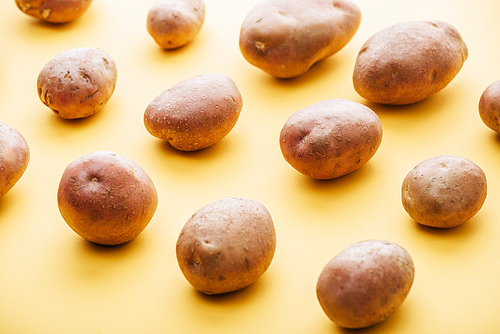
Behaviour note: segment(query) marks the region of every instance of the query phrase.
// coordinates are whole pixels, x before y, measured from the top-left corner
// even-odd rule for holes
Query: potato
[[[95,48],[84,47],[68,50],[51,59],[42,69],[38,75],[37,86],[39,98],[44,104],[61,117],[67,119],[83,118],[94,114],[101,110],[113,94],[117,79],[117,68],[113,59],[105,52]]]
[[[159,0],[149,9],[147,20],[147,30],[159,46],[165,49],[171,49],[178,48],[192,41],[198,34],[203,24],[205,16],[205,4],[204,0]]]
[[[116,245],[125,243],[133,239],[142,232],[149,223],[155,213],[158,202],[157,192],[153,182],[148,175],[138,164],[126,157],[107,151],[98,151],[83,156],[70,163],[64,171],[58,187],[57,200],[60,212],[67,225],[79,235],[89,241],[104,245]]]
[[[326,315],[339,326],[346,328],[362,328],[371,326],[381,322],[391,316],[401,305],[409,293],[414,280],[415,270],[412,258],[408,251],[393,242],[381,240],[367,240],[353,244],[345,249],[328,262],[318,278],[316,290],[319,302]]]
[[[486,176],[482,169],[474,163],[466,158],[449,155],[442,155],[427,159],[416,166],[407,174],[403,181],[401,192],[403,206],[411,218],[423,225],[440,228],[449,228],[459,226],[474,216],[481,208],[487,196],[487,187]]]
[[[280,133],[280,147],[284,158],[292,167],[303,174],[316,179],[328,179],[340,177],[359,168],[369,161],[376,152],[381,143],[382,137],[382,125],[377,115],[369,108],[359,103],[341,99],[332,99],[318,102],[296,112],[288,118]]]
[[[478,107],[480,116],[484,124],[494,131],[500,133],[500,79],[487,87],[483,92],[480,98]]]
[[[28,15],[50,23],[67,23],[73,21],[78,18],[87,11],[93,0],[15,0],[17,7],[23,12]]]
[[[403,105],[419,102],[440,91],[452,81],[461,69],[468,56],[468,51],[465,43],[456,28],[445,22],[439,21],[409,21],[392,25],[383,29],[368,39],[361,49],[357,57],[353,74],[353,82],[355,90],[364,98],[373,102],[394,105]]]
[[[195,76],[180,82],[162,93],[149,104],[144,113],[144,123],[147,130],[152,136],[168,141],[175,148],[182,151],[193,151],[202,149],[215,144],[227,135],[234,127],[239,117],[242,106],[242,97],[235,83],[228,76],[218,73],[208,73]]]
[[[3,197],[18,181],[22,176],[27,168],[30,157],[30,152],[29,147],[25,139],[17,130],[6,124],[0,123],[0,197]]]
[[[356,32],[361,22],[361,13],[359,7],[350,0],[266,0],[258,4],[249,12],[241,27],[239,41],[241,53],[248,62],[273,76],[281,78],[290,78],[299,76],[305,73],[314,63],[331,56],[340,50],[349,42]]]
[[[179,266],[187,281],[196,289],[206,294],[221,294],[240,290],[254,283],[269,267],[275,252],[276,244],[276,235],[271,215],[261,203],[251,199],[238,197],[220,199],[211,203],[198,210],[186,223],[179,234],[176,246],[176,254]]]

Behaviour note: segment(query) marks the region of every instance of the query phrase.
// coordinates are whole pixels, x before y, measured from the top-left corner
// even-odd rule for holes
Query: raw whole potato
[[[30,157],[30,152],[29,147],[25,139],[17,130],[6,124],[0,123],[0,198],[4,196],[18,181],[22,176],[27,168]]]
[[[468,50],[457,29],[446,22],[438,21],[408,21],[389,26],[372,36],[362,47],[357,57],[353,75],[353,82],[355,90],[363,97],[372,102],[395,105],[403,105],[418,102],[425,99],[446,87],[458,73],[468,56]]]
[[[207,73],[190,78],[178,83],[155,98],[147,107],[144,114],[144,123],[147,130],[152,136],[168,141],[170,145],[179,150],[186,151],[200,150],[215,144],[227,135],[234,127],[239,117],[242,106],[242,97],[234,81],[224,74],[216,73]]]
[[[103,245],[118,245],[130,241],[140,234],[149,223],[157,209],[158,199],[156,189],[153,182],[144,170],[138,164],[126,157],[107,151],[98,151],[83,156],[70,163],[64,171],[60,181],[57,196],[58,207],[63,218],[70,228],[86,240]]]
[[[84,47],[68,50],[51,59],[42,69],[38,75],[37,84],[38,95],[42,102],[59,116],[66,119],[84,118],[94,114],[101,110],[113,94],[117,79],[117,68],[113,59],[105,52],[95,48]]]
[[[382,125],[377,115],[369,108],[359,103],[341,99],[332,99],[318,102],[296,112],[288,118],[280,133],[280,147],[284,158],[290,165],[303,174],[316,179],[328,179],[340,177],[361,167],[373,157],[381,143],[382,137]]]
[[[500,133],[500,79],[487,87],[483,92],[480,98],[478,107],[480,116],[484,124],[496,132]]]
[[[414,280],[415,270],[411,255],[402,247],[392,242],[381,240],[367,240],[350,245],[327,263],[318,278],[316,290],[319,302],[326,315],[339,326],[346,328],[362,328],[371,326],[381,322],[391,316],[401,305],[409,293]]]
[[[403,181],[402,188],[402,200],[403,206],[413,220],[423,225],[440,228],[451,228],[462,224],[474,216],[481,208],[486,198],[487,192],[486,176],[482,169],[471,161],[465,158],[449,155],[442,155],[427,159],[416,166],[407,174]]]
[[[350,0],[265,0],[255,6],[246,17],[241,27],[239,42],[241,52],[245,59],[251,64],[274,76],[281,78],[289,78],[296,77],[304,73],[315,63],[336,53],[348,43],[357,31],[361,21],[361,13],[359,7]]]
[[[93,0],[15,0],[16,4],[21,11],[33,17],[52,23],[67,23],[73,21],[78,18],[87,11]]]
[[[276,238],[274,226],[270,213],[261,203],[251,199],[239,197],[222,199],[209,204],[197,211],[186,223],[179,235],[176,246],[176,256],[181,270],[188,282],[196,289],[206,294],[221,294],[243,289],[256,281],[270,266],[276,247]]]
[[[198,34],[203,24],[205,16],[205,4],[204,0],[159,0],[149,9],[147,20],[147,30],[159,46],[165,49],[172,49],[180,47],[192,41]]]

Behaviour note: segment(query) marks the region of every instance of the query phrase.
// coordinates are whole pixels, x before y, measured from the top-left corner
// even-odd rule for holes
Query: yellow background
[[[176,51],[162,51],[146,32],[146,15],[154,1],[95,0],[83,17],[67,25],[47,25],[20,12],[12,0],[0,1],[0,121],[18,129],[30,144],[31,158],[27,171],[15,187],[0,200],[0,333],[153,333],[317,333],[498,333],[500,326],[500,220],[500,137],[481,123],[476,105],[484,88],[500,78],[500,3],[496,0],[356,0],[363,14],[360,28],[348,45],[334,56],[317,64],[307,74],[292,80],[276,80],[245,61],[238,48],[239,29],[245,17],[258,0],[206,0],[207,11],[204,26],[194,42]],[[184,223],[199,208],[218,199],[233,196],[246,196],[262,202],[272,214],[277,232],[277,250],[269,270],[251,287],[228,295],[209,297],[196,292],[183,277],[175,259],[175,242]],[[368,37],[390,24],[402,21],[438,19],[451,23],[459,30],[469,49],[469,59],[451,84],[432,98],[410,106],[392,107],[370,104],[355,93],[351,77],[356,55]],[[118,247],[104,247],[87,242],[75,234],[63,221],[57,208],[56,191],[64,168],[77,157],[98,150],[109,150],[128,157],[140,164],[155,182],[159,195],[159,207],[148,227],[134,241]],[[417,270],[414,284],[405,302],[391,318],[371,328],[356,331],[344,330],[329,321],[316,300],[315,287],[320,271],[331,258],[352,243],[371,238],[387,239],[403,246],[411,253]],[[332,98],[343,98],[367,104],[379,115],[385,131],[382,143],[376,155],[362,169],[336,180],[316,181],[301,175],[283,160],[278,143],[279,131],[290,114],[315,102]],[[215,146],[198,152],[181,153],[148,134],[143,124],[143,112],[151,100],[177,82],[207,71],[225,73],[235,81],[245,101],[239,121],[231,133]],[[422,227],[412,221],[401,206],[400,189],[404,176],[420,161],[442,153],[463,156],[478,164],[487,174],[489,193],[482,210],[470,221],[455,229],[441,230]],[[83,46],[99,47],[110,54],[118,65],[118,83],[111,99],[102,112],[84,120],[64,121],[39,102],[36,90],[36,76],[48,60],[65,50]]]

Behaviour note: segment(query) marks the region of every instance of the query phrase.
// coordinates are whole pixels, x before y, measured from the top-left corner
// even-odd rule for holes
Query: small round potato
[[[235,291],[246,287],[255,282],[269,267],[275,252],[276,244],[275,230],[271,216],[267,209],[260,203],[252,199],[238,197],[234,198],[225,198],[209,204],[199,210],[187,221],[178,238],[176,248],[176,256],[181,270],[188,282],[196,289],[206,294],[221,294]]]
[[[85,13],[91,4],[93,0],[15,0],[17,6],[21,11],[30,16],[52,23],[67,23],[75,20]]]
[[[255,6],[246,17],[241,27],[239,42],[241,52],[245,59],[251,64],[274,76],[281,78],[289,78],[296,77],[306,72],[314,63],[331,56],[343,48],[352,38],[356,32],[361,22],[361,13],[359,8],[352,0],[265,0]]]
[[[27,168],[30,157],[30,152],[29,147],[25,139],[17,130],[6,124],[0,123],[0,197],[3,197],[18,181],[22,176]]]
[[[108,151],[99,151],[88,154],[77,159],[66,167],[60,181],[57,196],[58,207],[63,218],[70,228],[86,240],[103,245],[118,245],[130,241],[140,234],[149,223],[157,209],[158,199],[156,189],[153,182],[144,170],[135,162],[123,156]]]
[[[198,34],[203,24],[205,16],[205,4],[204,0],[159,0],[150,8],[147,19],[147,29],[150,34],[158,45],[164,49],[171,49],[178,48],[192,41]]]
[[[280,147],[284,158],[290,165],[303,174],[316,179],[328,179],[340,177],[361,167],[373,157],[381,143],[382,137],[382,125],[377,115],[369,108],[359,103],[341,99],[332,99],[318,102],[294,113],[286,122],[280,133]]]
[[[479,101],[479,113],[482,120],[484,124],[494,131],[500,133],[500,79],[487,87],[482,94]]]
[[[430,158],[420,163],[409,172],[403,180],[402,189],[402,200],[403,206],[413,220],[423,225],[440,228],[451,228],[462,224],[474,216],[481,208],[486,198],[487,192],[486,176],[482,169],[470,160],[460,157],[448,155],[443,155]]]
[[[362,328],[371,326],[381,322],[393,314],[406,298],[409,293],[414,280],[415,270],[411,255],[402,247],[392,242],[380,240],[366,240],[349,246],[328,262],[318,278],[316,291],[319,302],[326,315],[339,326],[346,328]]]
[[[175,148],[182,151],[193,151],[202,149],[215,144],[227,135],[234,127],[239,117],[242,106],[242,97],[235,83],[226,75],[218,73],[208,73],[193,77],[178,83],[155,98],[147,107],[144,114],[144,123],[147,130],[152,136],[168,141]]]
[[[457,75],[468,56],[468,50],[457,29],[449,24],[441,21],[410,21],[396,24],[383,29],[371,37],[362,47],[357,57],[353,75],[353,82],[355,90],[363,97],[370,101],[383,104],[400,105],[415,103],[425,99],[446,87]]]
[[[37,84],[38,95],[43,104],[44,104],[61,117],[67,119],[83,118],[94,114],[101,110],[113,94],[117,79],[117,68],[113,59],[105,52],[95,48],[83,47],[68,50],[56,56],[46,64],[38,75]]]

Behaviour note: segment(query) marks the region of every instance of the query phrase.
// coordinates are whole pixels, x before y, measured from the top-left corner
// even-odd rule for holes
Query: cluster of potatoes
[[[255,282],[270,266],[276,247],[276,235],[271,215],[262,204],[252,199],[237,197],[218,200],[200,209],[187,221],[178,238],[176,252],[179,266],[187,280],[195,288],[207,294],[220,294],[239,290]],[[468,56],[467,47],[456,28],[443,21],[414,21],[392,25],[374,34],[362,47],[357,57],[353,74],[353,86],[360,96],[374,103],[397,105],[417,103],[445,88],[458,73]],[[278,78],[293,78],[304,74],[315,63],[333,55],[347,44],[355,34],[361,21],[361,11],[352,0],[264,0],[249,12],[241,26],[239,47],[243,56],[250,64]],[[57,197],[61,216],[77,234],[94,243],[116,245],[131,241],[148,225],[158,205],[157,191],[152,180],[140,166],[130,159],[111,152],[99,151],[84,156],[69,164],[61,177]],[[414,279],[415,267],[409,252],[393,242],[381,240],[365,240],[350,246],[326,264],[317,281],[317,298],[326,315],[339,326],[349,328],[367,327],[383,321],[399,307],[409,293]],[[330,179],[340,177],[360,168],[372,158],[381,144],[383,131],[381,122],[375,112],[363,104],[341,99],[331,99],[317,102],[291,115],[279,133],[279,143],[284,160],[300,173],[316,179]],[[184,151],[200,150],[215,144],[229,134],[238,120],[243,104],[242,97],[234,81],[222,73],[209,73],[190,78],[176,84],[151,101],[144,111],[144,126],[151,135],[168,142],[176,149]],[[444,155],[426,159],[410,171],[402,182],[401,199],[404,208],[417,223],[438,228],[451,228],[464,223],[479,211],[486,198],[486,177],[481,168],[466,158]],[[54,57],[41,69],[36,83],[40,101],[62,118],[73,119],[88,117],[100,111],[112,96],[117,80],[117,67],[112,57],[102,50],[87,47],[68,50]],[[205,16],[204,0],[160,0],[149,10],[146,29],[161,48],[179,48],[193,40],[202,27]],[[0,124],[0,196],[4,195],[21,177],[28,165],[30,148],[20,133],[8,125]],[[90,6],[91,0],[58,1],[16,0],[17,5],[24,13],[52,23],[64,23],[77,19]],[[500,133],[500,82],[488,86],[480,98],[478,109],[484,124]]]

